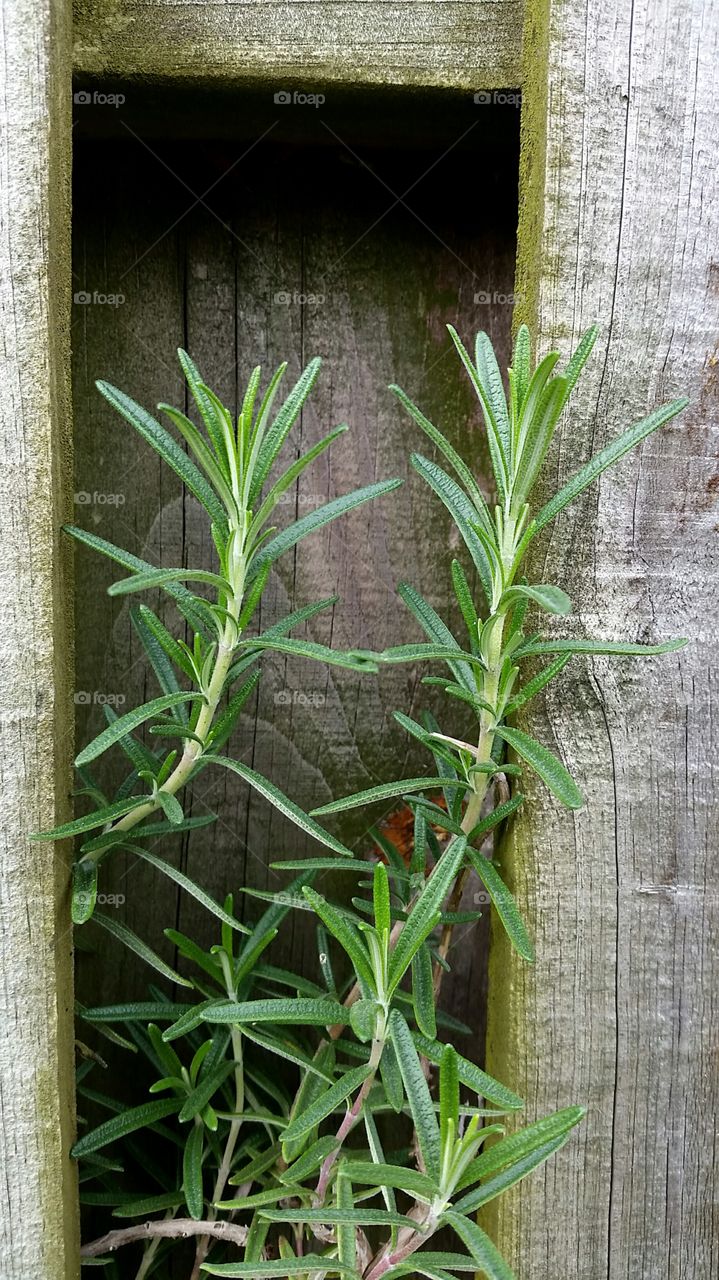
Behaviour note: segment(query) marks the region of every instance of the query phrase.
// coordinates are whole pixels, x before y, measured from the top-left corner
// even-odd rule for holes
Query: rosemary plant
[[[428,639],[381,652],[338,654],[287,633],[330,601],[304,609],[253,639],[246,634],[273,560],[308,532],[398,483],[392,480],[337,500],[283,532],[262,533],[278,496],[337,432],[298,459],[262,499],[269,472],[317,372],[313,361],[270,426],[269,406],[278,376],[253,417],[260,371],[253,374],[237,427],[183,354],[183,364],[207,437],[176,410],[166,410],[198,461],[197,468],[161,426],[119,391],[99,387],[180,475],[208,512],[218,553],[219,572],[156,569],[78,529],[71,532],[132,571],[111,593],[157,588],[169,592],[192,633],[192,644],[175,637],[143,606],[133,617],[163,694],[120,719],[109,713],[107,729],[77,757],[86,795],[102,795],[87,766],[116,743],[133,766],[117,797],[45,838],[102,831],[82,844],[75,877],[75,919],[85,921],[92,912],[98,864],[116,847],[136,852],[179,883],[222,921],[219,942],[208,951],[173,928],[164,931],[186,964],[182,977],[125,927],[103,922],[166,978],[188,992],[183,1002],[153,986],[147,1001],[83,1010],[83,1020],[129,1052],[142,1054],[154,1076],[150,1096],[128,1109],[87,1084],[97,1059],[87,1058],[78,1069],[78,1095],[106,1108],[110,1117],[76,1142],[85,1204],[108,1207],[118,1225],[82,1249],[84,1260],[117,1272],[116,1249],[143,1243],[136,1279],[165,1275],[178,1250],[187,1250],[187,1276],[392,1278],[419,1275],[439,1280],[477,1271],[493,1280],[511,1280],[511,1270],[475,1219],[476,1211],[561,1149],[584,1112],[574,1105],[525,1127],[505,1126],[523,1101],[459,1053],[452,1042],[465,1029],[438,1009],[437,998],[466,877],[475,870],[520,956],[532,960],[530,936],[487,845],[524,801],[509,785],[528,767],[571,809],[582,805],[581,793],[560,760],[513,723],[515,713],[559,674],[574,653],[636,655],[676,650],[683,640],[647,646],[610,640],[545,639],[523,631],[528,607],[566,616],[572,606],[559,586],[529,583],[521,574],[526,551],[540,531],[612,463],[683,409],[685,400],[663,406],[617,438],[537,512],[530,497],[559,417],[596,339],[591,329],[561,375],[554,352],[532,369],[529,334],[523,326],[517,336],[507,398],[490,341],[480,333],[473,361],[452,329],[450,333],[482,406],[496,486],[496,504],[490,509],[471,467],[400,389],[395,392],[455,475],[417,454],[412,465],[448,508],[476,571],[478,591],[457,559],[450,570],[467,635],[460,641],[416,589],[403,583],[398,590]],[[268,781],[221,753],[258,674],[246,672],[268,648],[368,671],[383,663],[431,661],[445,663],[450,675],[425,678],[471,708],[477,728],[472,742],[441,731],[429,714],[419,723],[398,712],[399,723],[432,755],[432,775],[385,783],[304,814]],[[275,896],[250,928],[236,918],[232,894],[221,905],[140,842],[190,825],[178,802],[185,786],[209,762],[233,769],[329,852],[271,864],[297,877]],[[376,832],[386,860],[367,862],[320,826],[316,818],[402,796],[415,813],[410,865]],[[284,917],[296,908],[317,917],[317,980],[276,967],[267,957]],[[349,905],[323,897],[310,883],[324,869],[346,874],[359,891]],[[142,724],[181,740],[181,755],[158,753],[135,736]],[[432,1239],[444,1227],[456,1233],[458,1251],[436,1251]],[[346,982],[334,978],[338,947],[350,966]],[[196,580],[216,592],[212,603],[183,584]],[[525,659],[551,658],[536,674],[522,675]],[[428,797],[442,791],[444,807]]]

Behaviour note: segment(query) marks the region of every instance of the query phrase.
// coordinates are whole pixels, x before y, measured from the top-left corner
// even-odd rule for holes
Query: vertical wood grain
[[[2,556],[0,739],[3,815],[0,837],[0,1117],[0,1247],[2,1274],[10,1280],[68,1280],[79,1275],[75,1169],[67,1155],[74,1131],[74,1092],[72,1074],[72,982],[66,851],[28,842],[32,833],[68,818],[72,735],[70,595],[69,557],[60,545],[59,524],[66,516],[70,483],[69,282],[71,59],[69,6],[63,3],[6,0],[0,7],[0,338],[0,418],[3,452],[0,540]]]
[[[576,633],[645,641],[688,635],[690,646],[679,654],[643,661],[576,660],[524,724],[560,752],[584,791],[587,806],[574,816],[561,813],[540,786],[530,788],[528,806],[502,855],[536,940],[537,965],[529,971],[494,937],[490,970],[489,1068],[526,1097],[536,1115],[577,1101],[589,1107],[581,1130],[545,1170],[493,1205],[490,1224],[519,1277],[573,1275],[585,1280],[716,1276],[716,1003],[718,990],[715,754],[717,505],[717,195],[715,79],[719,22],[716,6],[700,3],[572,4],[562,1],[530,13],[518,285],[535,302],[540,345],[568,351],[591,321],[599,321],[601,337],[550,458],[545,495],[628,424],[679,393],[691,396],[691,408],[603,479],[558,521],[534,553],[534,577],[559,582],[576,601]]]

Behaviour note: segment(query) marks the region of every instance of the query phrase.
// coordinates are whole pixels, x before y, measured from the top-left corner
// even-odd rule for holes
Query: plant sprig
[[[641,655],[671,652],[685,641],[640,644],[524,634],[528,610],[567,618],[572,605],[560,586],[523,577],[525,557],[534,537],[614,461],[681,411],[686,400],[665,405],[619,436],[535,513],[530,500],[558,422],[597,335],[591,328],[561,374],[556,352],[532,366],[529,332],[522,326],[517,335],[507,397],[489,338],[478,335],[473,361],[452,328],[451,336],[479,401],[489,443],[497,501],[490,506],[470,465],[398,387],[398,398],[455,474],[417,454],[412,466],[448,509],[470,559],[451,563],[451,580],[466,634],[460,639],[412,585],[400,583],[399,594],[426,637],[382,652],[338,654],[287,634],[320,606],[311,606],[256,638],[245,635],[275,557],[306,533],[398,482],[388,482],[336,501],[282,533],[264,532],[277,495],[299,474],[301,459],[261,498],[273,463],[314,378],[311,364],[270,425],[270,405],[280,372],[254,415],[260,372],[252,374],[237,428],[183,353],[181,359],[209,439],[174,409],[169,415],[196,458],[197,466],[119,391],[109,397],[175,469],[209,514],[218,555],[219,571],[159,570],[78,530],[76,535],[118,560],[132,575],[113,589],[117,595],[154,585],[168,592],[192,629],[192,645],[176,638],[143,606],[133,618],[163,692],[156,700],[118,718],[78,758],[87,791],[99,793],[86,764],[118,742],[134,766],[116,798],[50,836],[103,831],[84,842],[75,895],[93,894],[93,869],[109,849],[128,840],[197,825],[176,807],[176,795],[207,762],[233,770],[330,853],[275,862],[273,867],[299,873],[284,892],[245,891],[268,905],[250,930],[236,918],[232,895],[222,905],[142,846],[130,846],[204,905],[221,923],[220,942],[207,951],[173,928],[165,931],[188,971],[178,975],[122,924],[109,929],[151,967],[192,994],[180,1003],[151,987],[149,1000],[80,1011],[82,1020],[123,1048],[143,1055],[153,1075],[151,1098],[127,1109],[85,1083],[96,1057],[79,1067],[79,1096],[107,1109],[109,1117],[77,1142],[86,1204],[110,1205],[114,1217],[151,1219],[140,1229],[117,1228],[84,1248],[84,1255],[114,1267],[110,1251],[132,1241],[145,1241],[137,1280],[159,1274],[179,1239],[197,1239],[191,1275],[384,1278],[421,1275],[437,1280],[477,1271],[491,1280],[512,1280],[510,1268],[475,1219],[477,1211],[562,1149],[584,1111],[571,1105],[518,1129],[512,1120],[523,1100],[459,1053],[450,1039],[466,1030],[437,1006],[466,877],[475,871],[519,956],[530,963],[534,952],[528,928],[486,845],[524,803],[514,781],[529,767],[570,810],[584,802],[564,763],[514,722],[516,714],[563,672],[573,654]],[[383,663],[443,662],[449,674],[424,678],[473,711],[477,728],[470,740],[442,730],[429,712],[417,721],[398,711],[396,719],[432,756],[432,774],[383,783],[304,813],[266,779],[221,752],[258,675],[247,670],[270,647],[370,672]],[[410,863],[377,831],[383,862],[359,858],[315,819],[402,797],[414,814]],[[314,978],[278,967],[267,957],[286,915],[299,908],[317,919],[317,964]],[[329,899],[311,883],[325,869],[358,878],[350,903]],[[183,741],[182,757],[157,753],[134,735],[143,724]],[[433,1251],[432,1239],[443,1228],[452,1229],[463,1251]],[[194,579],[215,592],[211,602],[184,585]],[[522,661],[544,655],[551,661],[526,673]],[[387,1150],[385,1117],[395,1118]],[[135,794],[140,781],[152,789],[148,797]]]
[[[107,727],[77,755],[75,763],[84,782],[84,793],[103,799],[90,813],[35,837],[48,840],[69,838],[102,828],[102,834],[84,841],[74,871],[73,920],[84,924],[93,914],[97,893],[97,865],[114,849],[158,832],[152,818],[163,813],[169,830],[182,831],[187,823],[178,797],[200,770],[212,762],[241,770],[219,754],[256,685],[256,673],[247,678],[248,671],[266,651],[294,655],[361,672],[375,670],[372,661],[289,636],[293,630],[336,601],[335,596],[299,610],[258,635],[246,635],[258,610],[272,564],[302,539],[355,508],[396,488],[400,480],[381,481],[330,501],[279,532],[269,523],[285,490],[348,428],[341,425],[292,462],[271,485],[271,474],[319,373],[320,360],[312,359],[274,416],[273,405],[287,365],[280,365],[258,405],[261,371],[258,365],[251,374],[237,422],[203,380],[188,354],[179,350],[180,362],[206,434],[182,412],[165,404],[159,405],[188,447],[189,455],[171,432],[131,398],[106,382],[96,383],[103,396],[175,472],[207,513],[218,562],[217,570],[156,567],[86,531],[67,525],[68,534],[131,571],[107,589],[110,596],[123,596],[159,589],[169,594],[190,632],[189,641],[171,634],[157,615],[143,603],[132,611],[132,620],[162,694],[119,717],[106,708]],[[133,768],[110,803],[86,768],[113,746],[120,746]],[[246,768],[241,775],[272,804],[314,836],[322,838],[321,829],[266,779]],[[151,735],[177,738],[181,750],[152,750],[135,738],[136,731],[147,723]],[[211,589],[212,599],[189,590],[195,583]],[[324,842],[339,852],[348,852],[328,835]]]

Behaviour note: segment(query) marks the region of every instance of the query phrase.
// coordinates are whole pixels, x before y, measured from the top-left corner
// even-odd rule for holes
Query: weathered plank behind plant
[[[176,192],[182,192],[180,211],[193,201],[162,165],[135,140],[118,152],[120,169],[106,172],[95,151],[82,159],[76,201],[76,288],[125,298],[119,305],[79,302],[74,309],[78,520],[153,562],[211,564],[213,552],[193,502],[96,393],[92,379],[101,374],[151,408],[160,398],[176,403],[183,392],[173,350],[182,341],[218,393],[230,406],[255,360],[268,370],[287,355],[292,376],[315,353],[325,357],[324,371],[304,413],[300,438],[313,441],[338,422],[348,421],[353,431],[305,475],[280,517],[285,521],[357,485],[407,471],[408,453],[424,446],[385,387],[395,377],[415,393],[458,442],[477,430],[477,409],[459,374],[443,324],[454,318],[467,333],[486,326],[508,362],[514,224],[511,169],[504,189],[494,183],[492,207],[481,213],[446,214],[440,190],[431,190],[415,205],[423,222],[397,210],[370,230],[394,199],[346,148],[307,154],[278,148],[227,178],[222,203],[195,212],[172,231]],[[417,673],[394,668],[377,679],[269,657],[257,702],[242,720],[238,754],[306,807],[411,770],[413,756],[391,714],[396,707],[428,702]],[[442,613],[449,608],[446,585],[437,596],[438,554],[446,558],[446,523],[437,503],[428,503],[413,472],[403,490],[307,541],[274,575],[270,623],[297,605],[338,591],[342,602],[312,623],[312,638],[341,647],[379,647],[400,641],[414,625],[393,591],[407,571]],[[220,812],[221,822],[187,841],[181,856],[175,839],[165,851],[217,896],[233,888],[279,886],[267,858],[311,851],[299,833],[227,771],[204,774],[196,786],[193,813]],[[91,702],[79,707],[78,741],[101,726],[100,698],[124,697],[128,708],[152,695],[153,687],[130,627],[127,605],[104,596],[113,568],[81,550],[77,557],[77,684]],[[152,869],[131,859],[113,878],[111,890],[126,897],[121,916],[144,937],[161,944],[158,921],[209,940],[210,918]],[[475,1044],[482,1043],[483,928],[454,949],[458,979],[446,988],[455,1010],[476,1028]],[[81,996],[104,1002],[143,988],[148,976],[128,951],[103,937],[96,940],[115,959],[100,979],[92,962],[81,970]],[[312,968],[315,944],[294,913],[274,947],[275,960]],[[201,191],[228,167],[236,153],[227,147],[210,150],[206,176],[189,173],[175,149],[160,153],[174,171]],[[400,192],[437,157],[418,154],[369,161]],[[445,162],[431,179],[451,185],[460,169]],[[299,207],[286,208],[285,190],[303,191]],[[489,292],[499,296],[494,304],[474,299]],[[256,916],[251,902],[238,908]]]

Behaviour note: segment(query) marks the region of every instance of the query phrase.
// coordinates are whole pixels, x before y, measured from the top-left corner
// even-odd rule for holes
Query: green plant
[[[216,570],[155,567],[92,533],[67,525],[70,535],[131,572],[108,589],[112,597],[160,589],[169,595],[191,632],[189,641],[173,636],[150,608],[143,604],[132,610],[132,620],[162,694],[121,716],[105,706],[107,727],[76,756],[75,764],[84,787],[78,792],[95,802],[90,812],[37,838],[72,838],[102,829],[84,840],[74,867],[73,922],[84,923],[94,914],[100,863],[118,846],[127,847],[131,831],[134,853],[144,853],[138,842],[199,825],[196,819],[186,819],[178,797],[201,769],[212,763],[235,771],[275,806],[336,852],[348,852],[260,775],[221,754],[260,675],[252,669],[265,651],[301,656],[352,669],[373,669],[373,663],[306,640],[291,639],[289,633],[335,603],[336,596],[298,609],[258,636],[246,634],[256,616],[273,563],[302,539],[365,502],[397,488],[399,479],[376,483],[329,502],[279,532],[268,524],[282,497],[304,470],[348,429],[341,424],[298,458],[271,484],[271,474],[318,375],[321,360],[312,359],[273,418],[273,404],[287,366],[278,367],[257,407],[262,369],[253,369],[237,422],[202,379],[187,353],[178,351],[181,366],[205,429],[205,436],[181,410],[159,404],[191,452],[189,457],[174,436],[135,401],[104,381],[96,385],[105,398],[176,473],[208,514],[218,562]],[[111,803],[88,767],[115,745],[125,753],[131,768]],[[146,724],[152,736],[179,741],[182,751],[153,749],[137,739],[136,731]],[[189,591],[186,583],[199,583],[213,592],[214,600]]]
[[[113,1266],[112,1250],[133,1241],[146,1242],[136,1279],[161,1274],[167,1256],[184,1237],[196,1238],[191,1276],[347,1276],[369,1280],[415,1274],[445,1280],[460,1271],[508,1280],[510,1269],[475,1220],[476,1211],[560,1149],[584,1113],[574,1106],[507,1134],[503,1120],[523,1103],[441,1038],[464,1030],[436,1007],[453,927],[462,918],[458,907],[465,878],[476,870],[520,956],[532,960],[529,931],[485,844],[523,803],[521,792],[506,797],[507,783],[528,766],[572,809],[583,802],[575,784],[558,758],[508,720],[562,670],[573,653],[659,654],[681,646],[682,640],[647,646],[604,641],[525,637],[523,629],[529,606],[566,616],[571,604],[558,586],[529,583],[519,575],[531,540],[612,462],[683,409],[684,400],[662,407],[614,441],[534,516],[528,502],[560,414],[596,338],[590,330],[563,375],[554,376],[555,352],[531,370],[529,332],[518,330],[507,400],[490,341],[480,333],[474,362],[450,330],[482,406],[498,494],[491,512],[469,466],[399,388],[396,394],[457,475],[459,483],[435,463],[415,454],[412,464],[449,509],[475,567],[485,600],[478,604],[464,568],[454,560],[451,577],[468,636],[462,644],[413,587],[398,588],[428,639],[378,653],[334,654],[304,641],[246,640],[234,573],[232,515],[217,538],[221,578],[201,577],[219,590],[214,607],[178,586],[179,578],[112,554],[133,571],[127,586],[168,588],[200,638],[191,649],[143,618],[163,654],[163,708],[149,703],[138,720],[113,720],[91,753],[118,740],[153,792],[124,811],[108,806],[50,835],[72,834],[107,825],[83,850],[80,867],[119,845],[141,853],[221,917],[221,941],[207,952],[174,929],[164,931],[188,965],[182,978],[122,925],[111,928],[164,976],[192,992],[182,1004],[153,987],[149,1001],[82,1011],[84,1021],[146,1059],[154,1075],[152,1099],[128,1110],[86,1083],[95,1059],[82,1062],[78,1094],[111,1112],[108,1120],[82,1136],[74,1148],[83,1170],[83,1199],[138,1224],[116,1229],[84,1248],[84,1257]],[[227,674],[274,646],[368,671],[379,663],[442,661],[451,676],[426,678],[469,707],[477,721],[476,742],[442,733],[429,715],[421,724],[398,712],[399,723],[433,756],[433,775],[385,783],[304,814],[267,782],[217,753],[229,734],[231,716],[212,723]],[[256,894],[269,904],[251,929],[236,920],[232,895],[221,905],[128,836],[132,814],[138,823],[163,808],[169,826],[187,824],[167,787],[180,766],[160,760],[129,736],[139,724],[183,705],[176,689],[166,689],[169,662],[195,686],[193,719],[167,725],[193,749],[182,785],[208,760],[236,770],[331,853],[272,864],[299,875],[281,894]],[[387,861],[367,864],[317,824],[316,817],[403,796],[414,812],[414,843],[409,867],[376,831]],[[266,956],[284,917],[296,908],[317,917],[317,979],[279,969]],[[234,439],[227,414],[192,373],[192,383],[211,441]],[[351,876],[368,894],[337,903],[318,893],[310,882],[324,869]],[[446,1226],[456,1233],[464,1252],[431,1251],[433,1235]],[[551,663],[520,683],[521,661],[548,653]],[[77,874],[78,917],[86,918],[89,871]],[[113,391],[112,398],[136,424],[143,412]],[[155,1185],[139,1192],[127,1186],[141,1170]],[[342,952],[350,976],[338,982],[333,961]],[[384,484],[343,501],[347,506],[390,487]],[[244,408],[237,440],[253,437]],[[244,509],[247,528],[256,494],[250,485]],[[211,608],[220,641],[205,637]],[[446,809],[423,794],[443,790]],[[183,432],[198,453],[194,430],[183,421]],[[114,1143],[120,1159],[99,1154]],[[226,667],[213,685],[220,654]],[[288,533],[264,546],[287,545]]]

